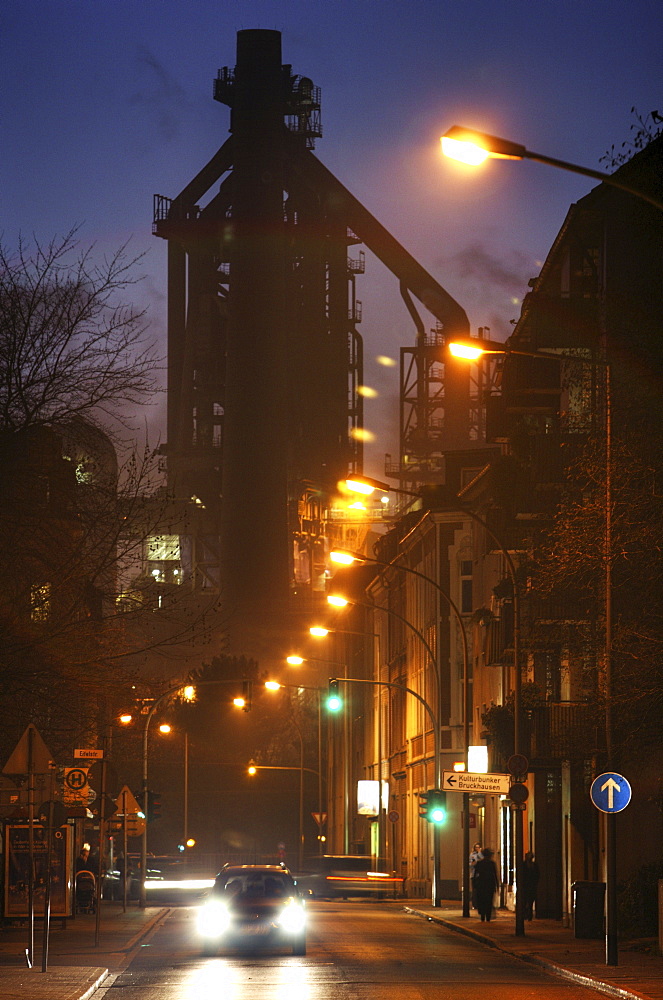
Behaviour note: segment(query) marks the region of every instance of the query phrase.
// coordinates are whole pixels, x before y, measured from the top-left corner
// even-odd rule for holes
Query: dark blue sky
[[[153,192],[174,197],[228,136],[228,109],[212,100],[212,80],[220,66],[235,64],[235,33],[242,28],[272,28],[283,32],[283,60],[322,88],[323,138],[317,143],[316,154],[467,310],[472,327],[488,326],[499,340],[507,335],[530,278],[536,274],[572,202],[592,188],[592,181],[533,163],[492,162],[473,173],[440,157],[438,137],[451,123],[465,124],[522,142],[532,150],[602,170],[601,155],[630,137],[633,105],[643,114],[663,108],[663,5],[654,0],[282,0],[6,0],[0,11],[0,74],[3,112],[0,121],[0,226],[5,244],[14,245],[19,231],[45,240],[80,223],[80,240],[111,249],[130,238],[137,252],[147,248],[146,279],[137,295],[149,304],[154,337],[163,338],[165,323],[165,244],[150,236]],[[358,293],[363,305],[367,383],[380,389],[380,400],[367,405],[367,422],[378,436],[370,451],[373,474],[379,474],[383,452],[395,450],[397,371],[376,364],[376,355],[398,356],[398,347],[414,342],[414,330],[391,278],[370,255]]]

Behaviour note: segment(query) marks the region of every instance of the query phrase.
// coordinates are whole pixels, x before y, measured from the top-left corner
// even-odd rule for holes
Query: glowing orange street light
[[[304,658],[297,654],[292,654],[286,657],[286,661],[289,665],[294,666],[301,666],[304,662]]]
[[[619,189],[647,202],[662,211],[663,203],[640,190],[623,183],[612,175],[528,150],[524,145],[502,138],[454,124],[441,138],[441,145],[444,155],[470,165],[481,165],[487,158],[517,160],[528,159],[592,178]]]
[[[331,594],[327,596],[327,602],[331,605],[340,608],[344,608],[349,605],[349,601],[340,595],[335,595]]]

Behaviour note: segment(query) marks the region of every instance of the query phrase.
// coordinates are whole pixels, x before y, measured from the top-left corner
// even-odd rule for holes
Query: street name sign
[[[606,772],[595,778],[590,789],[590,795],[593,805],[602,812],[612,814],[622,811],[629,804],[631,797],[631,787],[627,779],[618,773]]]
[[[510,774],[495,774],[448,771],[443,771],[442,789],[462,792],[500,794],[507,795],[513,779]]]
[[[104,755],[104,751],[101,749],[74,749],[73,755],[75,759],[103,759]]]

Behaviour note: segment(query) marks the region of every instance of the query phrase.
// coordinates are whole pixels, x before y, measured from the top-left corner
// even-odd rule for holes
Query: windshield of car
[[[294,885],[292,881],[287,875],[278,873],[272,874],[264,874],[248,873],[239,875],[235,874],[229,875],[223,887],[224,895],[232,897],[239,895],[252,898],[266,898],[285,897],[294,893]]]

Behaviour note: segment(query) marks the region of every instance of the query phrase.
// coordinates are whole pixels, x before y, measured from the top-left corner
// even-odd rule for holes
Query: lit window
[[[31,589],[31,620],[34,622],[43,622],[48,621],[50,616],[51,594],[51,587],[50,583],[39,585],[33,585]]]

